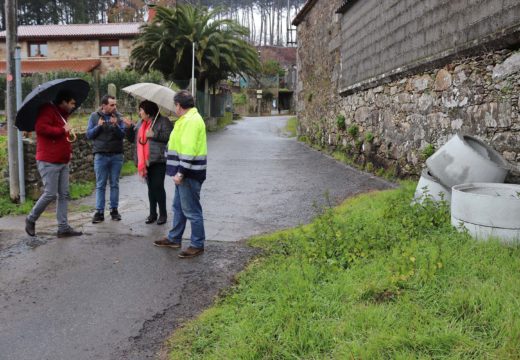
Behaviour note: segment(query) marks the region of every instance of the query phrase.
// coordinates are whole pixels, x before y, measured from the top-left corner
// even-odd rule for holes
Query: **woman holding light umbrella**
[[[136,154],[135,159],[139,176],[145,179],[148,187],[149,209],[149,215],[145,221],[146,225],[156,222],[159,226],[167,222],[166,198],[166,193],[164,187],[164,182],[166,167],[166,162],[165,151],[170,134],[173,128],[172,122],[166,117],[160,114],[158,105],[152,101],[144,100],[139,105],[139,115],[141,119],[135,126],[129,121],[124,121],[127,126],[127,131],[126,135],[128,140],[136,143]],[[157,213],[157,206],[159,209],[159,217]]]

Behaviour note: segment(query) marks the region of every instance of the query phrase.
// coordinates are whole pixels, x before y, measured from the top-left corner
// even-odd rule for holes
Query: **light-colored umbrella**
[[[173,100],[176,92],[169,88],[164,86],[152,83],[138,83],[133,85],[128,86],[122,89],[124,91],[132,96],[142,100],[147,100],[151,101],[155,103],[159,106],[170,111],[175,112],[175,106]]]

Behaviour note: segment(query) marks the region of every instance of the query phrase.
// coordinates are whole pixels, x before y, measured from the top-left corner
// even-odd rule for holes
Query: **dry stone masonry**
[[[77,141],[73,143],[73,152],[70,164],[70,182],[91,181],[95,181],[94,164],[93,166],[94,157],[92,151],[92,142],[86,139],[86,134],[77,134]],[[24,139],[24,159],[26,187],[26,193],[28,198],[36,199],[40,196],[43,189],[43,185],[36,165],[36,142],[31,139]],[[124,157],[125,161],[134,160],[135,145],[124,140]]]
[[[299,43],[298,48],[299,80],[297,90],[299,134],[314,144],[344,152],[358,163],[370,169],[379,167],[392,170],[402,177],[419,176],[428,152],[437,149],[456,133],[472,135],[489,144],[507,160],[511,167],[511,172],[506,181],[520,182],[520,52],[513,48],[482,52],[478,55],[456,57],[433,69],[402,76],[396,80],[343,96],[340,95],[340,52],[341,44],[340,15],[334,13],[338,5],[333,2],[320,1],[298,26]]]

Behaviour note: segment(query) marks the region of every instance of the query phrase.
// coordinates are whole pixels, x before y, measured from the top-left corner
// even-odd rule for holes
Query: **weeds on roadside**
[[[0,217],[7,215],[13,215],[28,214],[34,204],[32,200],[28,199],[22,204],[18,204],[11,202],[10,197],[8,184],[4,181],[0,180]]]
[[[170,359],[341,359],[346,358],[377,359],[410,358],[431,359],[520,358],[520,305],[520,280],[517,275],[520,267],[520,246],[504,247],[497,242],[479,243],[452,228],[446,203],[433,201],[427,196],[420,204],[410,205],[415,184],[407,183],[397,190],[367,194],[351,199],[337,208],[326,207],[313,223],[302,227],[256,238],[250,244],[266,248],[266,256],[253,261],[245,272],[239,274],[237,286],[214,307],[176,333],[170,343]]]

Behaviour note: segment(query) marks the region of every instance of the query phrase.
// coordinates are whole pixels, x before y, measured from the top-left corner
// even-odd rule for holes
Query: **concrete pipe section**
[[[445,200],[449,203],[451,200],[451,190],[440,183],[438,179],[431,175],[428,169],[424,169],[422,173],[418,183],[415,191],[413,203],[422,203],[426,195],[431,196],[432,200],[437,201]]]
[[[456,134],[436,152],[426,160],[426,164],[431,174],[437,178],[445,186],[450,188],[456,185],[467,183],[478,182],[503,183],[508,171],[508,165],[504,159],[493,149],[478,139],[470,136]]]
[[[451,224],[461,229],[461,225],[466,228],[473,237],[484,241],[490,237],[496,237],[505,243],[518,243],[520,240],[520,185],[512,184],[488,183],[470,183],[453,186],[452,191],[451,214]]]

